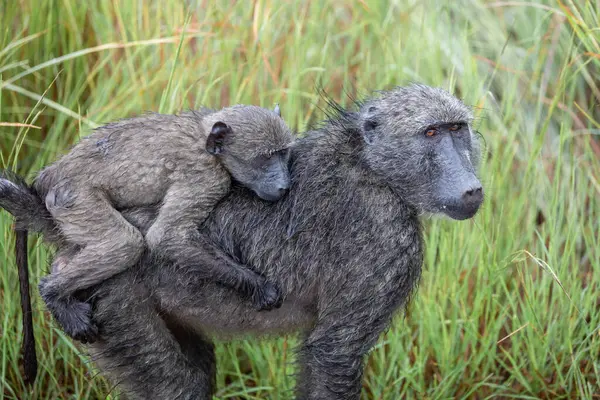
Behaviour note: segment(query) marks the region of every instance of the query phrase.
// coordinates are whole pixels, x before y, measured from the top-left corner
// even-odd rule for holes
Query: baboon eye
[[[461,126],[460,124],[454,124],[448,129],[451,131],[456,131],[460,130]]]
[[[435,136],[437,134],[437,130],[433,128],[426,130],[426,136],[431,137]]]

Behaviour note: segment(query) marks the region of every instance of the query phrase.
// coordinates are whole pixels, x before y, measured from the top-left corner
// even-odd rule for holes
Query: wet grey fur
[[[443,90],[417,85],[382,92],[350,111],[336,108],[326,123],[297,141],[292,153],[292,185],[287,196],[277,203],[262,203],[246,189],[235,185],[230,195],[218,205],[202,227],[201,233],[220,249],[280,286],[286,298],[281,308],[262,314],[224,288],[200,279],[187,267],[147,257],[136,267],[99,285],[95,294],[95,319],[99,322],[101,339],[89,348],[102,371],[113,379],[133,399],[209,399],[214,390],[215,358],[212,338],[222,340],[241,335],[276,335],[301,331],[302,339],[298,352],[296,399],[359,399],[365,355],[389,324],[394,314],[406,305],[419,280],[424,253],[419,218],[421,213],[441,212],[460,220],[475,214],[484,196],[474,172],[479,155],[477,139],[470,128],[471,112],[464,104]],[[148,226],[156,212],[151,208],[123,210],[123,215],[137,226]]]
[[[216,204],[229,192],[231,177],[248,187],[265,200],[278,200],[289,188],[288,153],[293,136],[278,113],[258,107],[238,105],[217,111],[189,112],[178,115],[151,114],[123,120],[100,127],[83,139],[66,155],[40,172],[34,184],[34,189],[44,200],[47,209],[58,225],[61,236],[69,245],[59,251],[53,265],[53,271],[40,282],[40,292],[49,309],[68,335],[85,342],[95,340],[96,326],[91,322],[91,305],[75,300],[76,293],[123,271],[136,263],[147,245],[149,251],[159,253],[164,257],[194,265],[198,275],[237,290],[246,299],[251,298],[258,309],[269,309],[279,306],[281,301],[277,288],[261,276],[227,257],[220,257],[196,232]],[[161,205],[156,219],[144,234],[124,219],[118,209],[155,205]],[[180,250],[183,246],[186,250],[184,261]]]

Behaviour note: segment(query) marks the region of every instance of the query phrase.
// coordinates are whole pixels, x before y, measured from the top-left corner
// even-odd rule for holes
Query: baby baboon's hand
[[[40,280],[39,288],[41,296],[50,312],[66,334],[74,339],[86,344],[95,342],[98,337],[98,328],[92,320],[92,307],[89,303],[80,301],[72,297],[60,298],[54,289],[52,283],[52,279],[53,275],[48,275]]]
[[[283,300],[281,293],[278,287],[274,284],[263,279],[263,282],[258,285],[253,296],[252,295],[252,300],[256,307],[258,311],[267,311],[275,309],[281,307]]]

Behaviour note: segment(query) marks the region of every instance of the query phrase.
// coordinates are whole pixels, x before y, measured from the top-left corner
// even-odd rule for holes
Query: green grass
[[[190,107],[251,103],[270,107],[278,101],[286,121],[300,132],[323,116],[315,85],[320,82],[333,97],[347,105],[346,91],[355,96],[413,81],[447,88],[477,107],[477,128],[486,140],[486,157],[480,169],[488,199],[480,213],[469,222],[432,219],[425,222],[427,246],[423,279],[406,317],[399,316],[371,353],[367,363],[363,394],[368,399],[424,398],[429,399],[540,398],[545,399],[600,398],[600,79],[600,4],[597,0],[572,2],[422,1],[306,1],[208,2],[186,9],[181,2],[25,0],[0,2],[0,163],[30,177],[97,124],[151,110],[173,112]],[[18,368],[21,321],[11,219],[5,212],[0,213],[0,299],[1,391],[7,399],[115,398],[116,393],[96,372],[87,357],[55,327],[34,290],[40,373],[33,389],[25,388]],[[259,342],[252,340],[218,346],[218,398],[292,398],[294,336]],[[48,253],[39,241],[29,247],[34,285],[47,270]]]

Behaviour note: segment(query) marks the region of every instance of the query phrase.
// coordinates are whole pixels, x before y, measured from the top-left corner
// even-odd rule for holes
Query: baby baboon
[[[299,139],[291,152],[291,185],[288,195],[274,204],[264,204],[238,185],[215,208],[202,227],[199,234],[279,286],[285,298],[281,308],[267,313],[258,313],[227,289],[188,274],[186,265],[144,259],[140,268],[136,267],[97,286],[94,316],[100,328],[101,339],[90,347],[101,370],[115,380],[126,393],[135,399],[208,399],[214,390],[215,356],[211,337],[222,339],[237,335],[303,332],[298,358],[296,399],[359,399],[365,355],[389,324],[394,313],[405,305],[419,279],[424,252],[418,216],[424,212],[443,213],[457,220],[474,216],[484,197],[475,170],[480,156],[476,137],[471,128],[471,110],[444,90],[418,85],[390,90],[362,103],[355,113],[338,107],[323,126]],[[122,210],[122,215],[136,225],[148,225],[157,210],[151,208]],[[43,210],[18,213],[22,219],[43,214]]]
[[[184,245],[188,250],[185,262],[196,266],[196,272],[201,277],[235,289],[243,296],[251,298],[258,309],[269,309],[279,306],[281,302],[277,288],[257,274],[228,258],[217,258],[208,243],[197,237],[196,230],[215,206],[230,190],[230,177],[254,191],[260,198],[271,201],[279,199],[289,188],[288,153],[293,136],[278,113],[255,106],[234,106],[215,112],[189,112],[177,116],[153,114],[124,120],[101,127],[83,139],[66,155],[39,173],[34,185],[66,242],[73,245],[59,251],[55,260],[52,273],[41,280],[40,292],[49,309],[68,335],[83,341],[92,341],[97,331],[90,319],[90,305],[73,299],[76,292],[94,285],[132,266],[139,258],[147,245],[149,251],[160,253],[162,257],[181,260],[179,250]],[[160,204],[156,219],[144,235],[122,217],[118,210]]]

